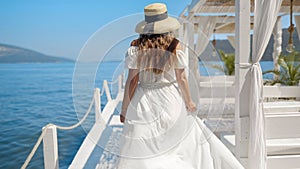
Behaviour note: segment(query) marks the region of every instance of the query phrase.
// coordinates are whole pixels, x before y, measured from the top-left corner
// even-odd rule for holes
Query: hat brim
[[[139,33],[140,34],[161,34],[174,31],[180,28],[180,24],[178,20],[175,18],[169,16],[169,17],[163,20],[154,22],[148,23],[144,21],[142,21],[136,25],[135,32]]]

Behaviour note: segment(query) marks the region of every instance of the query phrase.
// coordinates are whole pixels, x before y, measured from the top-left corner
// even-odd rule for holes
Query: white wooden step
[[[265,121],[266,131],[266,138],[269,139],[276,139],[295,138],[300,138],[300,112],[296,114],[291,114],[271,115],[267,115],[265,116],[266,122]]]
[[[268,155],[300,155],[300,138],[294,138],[290,139],[269,139],[266,141],[267,147],[267,151]]]
[[[284,155],[282,156],[268,156],[267,159],[267,169],[299,169],[300,167],[300,155]],[[247,168],[247,158],[241,158],[240,160],[244,167]]]
[[[234,131],[234,119],[204,119],[204,122],[209,129],[218,137],[220,138],[221,134],[225,132],[226,133],[233,133]]]
[[[282,101],[280,102],[264,102],[264,109],[265,113],[269,113],[282,112],[300,112],[300,102],[298,101]]]
[[[265,116],[266,124],[265,123],[266,129],[266,141],[267,151],[268,155],[300,155],[300,113],[294,112],[295,113],[278,114],[272,115],[268,114]],[[228,148],[233,151],[235,144],[235,135],[229,134],[223,133],[225,134],[221,134],[221,139]]]
[[[290,139],[271,139],[266,141],[267,147],[267,152],[268,156],[283,155],[299,155],[300,157],[300,138],[294,138]],[[233,134],[221,134],[221,141],[233,152],[234,152],[235,144],[235,135]]]
[[[299,169],[300,167],[300,155],[287,155],[283,156],[268,156],[267,159],[267,168],[270,169]]]

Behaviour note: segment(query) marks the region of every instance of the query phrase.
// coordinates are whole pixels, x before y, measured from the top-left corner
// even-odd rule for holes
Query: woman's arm
[[[124,95],[122,104],[122,108],[120,116],[120,121],[123,123],[125,120],[127,109],[131,99],[134,93],[138,83],[139,77],[139,73],[138,69],[129,69],[128,76],[126,82],[124,91]]]
[[[184,69],[175,69],[176,79],[180,89],[182,93],[185,104],[188,111],[192,112],[196,111],[196,106],[194,102],[192,100],[189,88],[187,77],[186,77]]]

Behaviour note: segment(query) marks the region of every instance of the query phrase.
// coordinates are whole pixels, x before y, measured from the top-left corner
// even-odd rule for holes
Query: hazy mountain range
[[[0,44],[0,63],[44,63],[63,62],[74,62],[73,60],[61,57],[59,57],[49,56],[42,53],[27,49],[10,45],[2,44]]]
[[[38,52],[32,50],[5,44],[0,44],[0,63],[35,63],[68,62],[74,62],[74,60],[69,59],[62,57],[58,57],[46,55],[42,53]],[[222,50],[226,53],[234,53],[234,49],[230,44],[228,40],[217,40],[216,49],[221,50]],[[273,36],[272,36],[266,50],[262,59],[262,60],[267,61],[272,61],[273,44],[274,44]],[[287,30],[288,29],[283,29],[282,44],[282,51],[285,55],[287,53],[285,49],[288,43],[289,34]],[[296,33],[296,29],[293,35],[294,44],[296,48],[297,51],[300,51],[300,40],[299,42],[297,31]]]
[[[234,53],[234,49],[231,45],[228,40],[217,40],[216,49],[221,50],[222,50],[226,53]],[[272,36],[267,47],[262,59],[264,61],[272,61],[273,46],[274,42],[273,36]],[[289,31],[288,33],[287,29],[283,29],[282,36],[282,52],[283,54],[287,54],[286,49],[286,47],[288,43],[289,37]],[[298,51],[300,51],[300,43],[296,29],[295,30],[293,33],[293,41],[295,46],[295,50]],[[252,41],[251,42],[252,44]]]

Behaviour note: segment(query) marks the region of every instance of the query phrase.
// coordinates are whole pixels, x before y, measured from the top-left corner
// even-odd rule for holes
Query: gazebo
[[[199,76],[198,61],[197,57],[203,53],[209,44],[210,38],[213,33],[234,33],[234,37],[230,36],[229,40],[235,49],[235,77],[227,79],[234,80],[234,85],[228,87],[229,91],[225,96],[232,97],[234,101],[234,113],[235,129],[234,133],[225,133],[220,135],[223,145],[213,134],[209,141],[219,147],[220,152],[213,152],[217,155],[223,155],[214,160],[218,168],[225,168],[231,162],[240,165],[232,156],[223,162],[221,158],[231,156],[229,148],[246,169],[291,169],[300,168],[300,102],[283,105],[275,101],[276,106],[268,105],[264,102],[264,98],[283,97],[300,97],[300,86],[264,86],[262,76],[260,61],[268,43],[272,33],[275,39],[273,57],[275,61],[281,51],[281,16],[288,14],[290,10],[290,1],[294,2],[292,8],[295,13],[300,12],[300,0],[197,0],[193,0],[191,4],[180,14],[183,24],[178,33],[179,37],[186,45],[185,51],[188,55],[189,65],[189,78],[196,78],[195,84],[203,91],[200,80],[204,77]],[[21,168],[26,168],[40,144],[43,140],[44,162],[46,169],[59,168],[57,129],[66,130],[73,129],[83,124],[94,106],[94,124],[90,123],[92,127],[77,152],[69,168],[111,168],[117,158],[118,148],[117,144],[122,125],[119,120],[119,114],[118,106],[123,100],[124,91],[123,72],[110,82],[104,79],[101,92],[99,88],[95,88],[93,76],[86,76],[86,74],[92,74],[97,71],[99,65],[102,60],[98,58],[96,64],[89,64],[89,69],[86,69],[86,62],[80,62],[88,60],[95,55],[90,51],[98,51],[99,44],[103,44],[104,48],[110,49],[118,42],[120,37],[129,37],[127,32],[109,28],[121,25],[119,21],[109,25],[96,34],[89,40],[89,44],[82,50],[74,71],[73,88],[79,93],[75,93],[74,102],[81,103],[81,99],[86,100],[86,91],[95,90],[87,110],[82,116],[79,122],[71,126],[58,126],[50,123],[44,127],[34,147]],[[127,18],[126,22],[119,20],[127,27],[132,27],[136,21],[136,16],[132,15]],[[109,84],[117,84],[116,97],[112,97]],[[101,108],[101,94],[106,94],[107,101],[105,108]],[[105,34],[114,34],[109,41],[102,42]],[[250,33],[253,33],[253,47],[250,55]],[[219,87],[217,94],[222,94],[224,87],[216,86],[211,86],[211,92],[215,87]],[[107,51],[103,50],[97,56],[105,56]],[[300,20],[297,15],[295,19],[300,26]],[[208,88],[204,88],[205,94],[209,93]],[[204,95],[199,95],[197,99],[201,100]],[[202,39],[202,35],[208,37]]]
[[[265,50],[271,36],[273,33],[274,43],[273,57],[274,61],[274,69],[280,69],[276,61],[282,50],[282,35],[281,24],[282,16],[290,14],[291,8],[294,13],[300,13],[300,1],[298,0],[243,0],[193,0],[183,11],[179,16],[183,21],[183,27],[179,33],[181,39],[198,55],[202,53],[208,44],[213,33],[218,33],[235,34],[227,38],[235,50],[235,87],[234,91],[235,105],[235,134],[232,136],[224,136],[223,140],[224,144],[233,146],[232,151],[245,167],[249,169],[283,168],[300,168],[300,153],[299,149],[300,145],[300,131],[299,127],[291,129],[294,131],[285,131],[289,134],[278,136],[282,132],[279,127],[285,124],[279,125],[277,133],[274,125],[265,118],[263,98],[276,96],[289,97],[300,97],[300,89],[298,86],[288,87],[264,87],[263,85],[261,68],[259,63]],[[267,151],[267,138],[279,139],[283,145],[288,146],[292,143],[291,149],[299,151],[289,154],[278,154],[269,158]],[[299,122],[300,118],[299,113],[291,118],[283,118],[282,123],[286,123],[293,124],[293,120],[297,119],[294,126]],[[190,70],[191,68],[196,75],[198,71],[195,58],[189,57]],[[298,16],[294,16],[297,24],[298,34],[300,31],[300,20]],[[250,34],[253,33],[253,44],[251,49],[250,42]],[[209,38],[204,38],[194,36],[201,33]],[[285,138],[285,137],[292,138],[292,141]],[[252,56],[249,55],[252,48]]]

